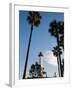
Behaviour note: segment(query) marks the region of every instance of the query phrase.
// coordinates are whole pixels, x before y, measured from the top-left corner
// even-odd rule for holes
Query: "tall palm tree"
[[[57,59],[58,68],[59,78],[61,73],[60,71],[60,67],[59,62],[58,52],[59,52],[61,56],[62,53],[61,48],[57,48],[59,47],[57,46],[52,48],[54,49],[52,50],[55,57],[56,55]]]
[[[29,11],[29,16],[27,18],[28,23],[32,26],[31,27],[29,39],[27,51],[25,64],[23,76],[23,80],[25,78],[26,74],[27,65],[28,61],[29,54],[31,41],[33,29],[34,26],[38,27],[38,26],[40,23],[41,16],[40,16],[39,12]]]
[[[58,22],[55,20],[50,23],[50,27],[48,31],[52,34],[51,35],[55,37],[57,42],[58,49],[59,51],[60,43],[60,36],[63,32],[64,28],[64,26],[62,22]],[[59,52],[58,51],[58,55],[59,59],[58,57],[59,61],[60,71],[61,73],[61,57]],[[61,74],[60,72],[60,76],[61,78]]]

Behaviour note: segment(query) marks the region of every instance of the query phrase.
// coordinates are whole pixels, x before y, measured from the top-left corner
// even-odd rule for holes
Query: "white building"
[[[38,64],[41,65],[41,71],[42,77],[47,77],[46,73],[44,69],[44,57],[41,51],[38,56],[39,60],[38,58]]]

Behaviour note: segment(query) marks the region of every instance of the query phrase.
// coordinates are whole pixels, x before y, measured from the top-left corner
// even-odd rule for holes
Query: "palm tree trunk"
[[[60,68],[59,61],[59,57],[57,55],[57,59],[58,69],[59,78],[60,76]]]
[[[30,48],[31,41],[33,29],[33,25],[31,25],[31,28],[29,40],[27,51],[25,64],[23,76],[23,79],[25,79],[27,67],[28,60]]]
[[[61,57],[59,52],[58,50],[58,57],[59,68],[60,76],[59,74],[60,78],[62,76],[61,69]],[[59,50],[59,35],[57,31],[57,39],[58,49]]]
[[[61,65],[61,57],[59,53],[59,60],[60,72],[60,77],[62,77]]]

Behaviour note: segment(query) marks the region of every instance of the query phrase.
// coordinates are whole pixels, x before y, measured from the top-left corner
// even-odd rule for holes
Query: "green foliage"
[[[38,26],[40,23],[41,16],[40,16],[39,12],[30,11],[29,13],[29,17],[28,15],[27,19],[29,23],[30,24],[34,26]]]
[[[59,52],[60,56],[62,53],[61,48],[57,48],[59,47],[57,46],[52,48],[54,49],[52,50],[55,57],[56,56],[57,57]]]
[[[42,69],[41,65],[39,65],[36,61],[36,63],[31,65],[29,72],[29,78],[43,78],[43,75],[47,73],[45,72],[43,67],[43,72]]]

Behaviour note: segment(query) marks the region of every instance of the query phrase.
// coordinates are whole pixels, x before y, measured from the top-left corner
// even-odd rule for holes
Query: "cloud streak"
[[[57,58],[54,56],[52,51],[45,51],[43,52],[44,58],[44,60],[48,63],[54,66],[57,66]]]

